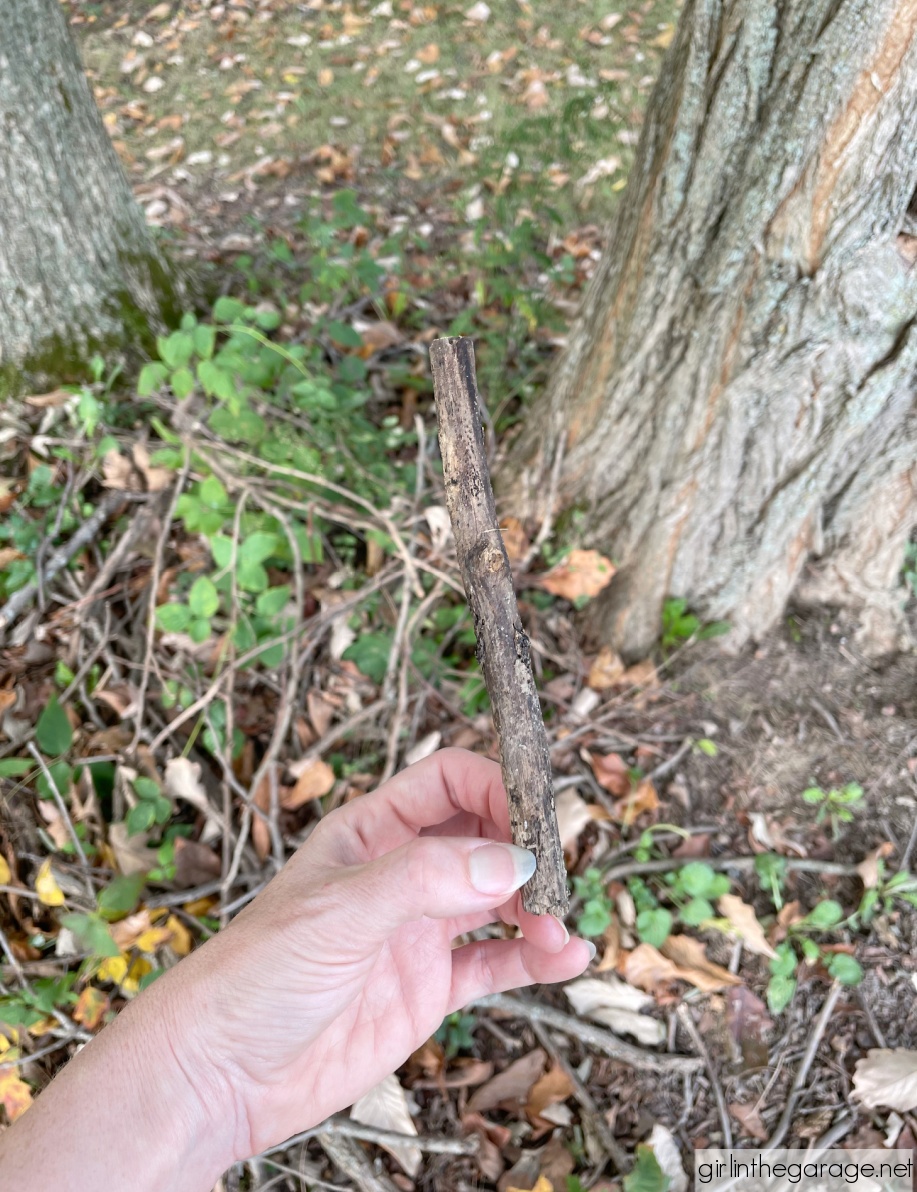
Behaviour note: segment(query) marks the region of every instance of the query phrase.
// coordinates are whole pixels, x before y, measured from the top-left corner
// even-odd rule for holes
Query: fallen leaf
[[[757,1102],[745,1105],[733,1102],[729,1104],[729,1113],[740,1125],[743,1133],[759,1141],[766,1141],[769,1137],[769,1131],[761,1117]]]
[[[607,755],[587,754],[587,759],[593,770],[596,779],[602,787],[614,795],[621,796],[625,795],[630,791],[631,781],[628,767],[619,754],[613,752]]]
[[[461,1118],[463,1129],[478,1134],[478,1150],[475,1159],[482,1174],[492,1183],[497,1183],[505,1167],[501,1151],[501,1146],[492,1136],[494,1126],[479,1114],[466,1114]],[[511,1139],[508,1130],[503,1145]]]
[[[665,49],[670,45],[674,37],[675,31],[675,25],[672,23],[668,23],[660,34],[650,42],[650,45]]]
[[[617,1033],[629,1034],[645,1045],[656,1046],[664,1041],[666,1034],[665,1024],[638,1011],[653,1004],[652,997],[631,985],[612,977],[607,979],[582,978],[564,987],[565,994],[578,1015],[588,1017],[609,1027]]]
[[[612,915],[612,919],[603,936],[604,952],[601,960],[596,966],[594,971],[598,973],[616,970],[621,950],[621,929],[617,915]]]
[[[530,542],[521,522],[517,517],[506,517],[500,523],[500,528],[508,559],[511,565],[517,565],[521,563],[528,553]]]
[[[917,1109],[917,1050],[883,1048],[869,1050],[866,1057],[856,1062],[852,1097],[868,1109],[883,1107],[905,1113]]]
[[[259,859],[263,862],[271,851],[271,840],[270,829],[265,818],[257,814],[252,814],[251,829],[252,841]],[[262,776],[252,801],[255,807],[266,814],[270,812],[272,784],[275,780],[278,784],[278,801],[282,796],[282,789],[279,785],[279,779],[276,766]]]
[[[99,981],[108,981],[119,986],[128,972],[128,958],[122,954],[118,956],[104,959],[101,964],[96,975]]]
[[[105,487],[120,490],[135,490],[139,488],[131,461],[120,453],[117,448],[113,448],[106,453],[102,463],[103,483]]]
[[[312,800],[327,795],[334,785],[335,777],[332,767],[322,760],[316,760],[311,766],[300,774],[294,787],[281,789],[281,806],[286,810],[295,810]]]
[[[663,955],[677,965],[683,978],[706,992],[714,992],[727,987],[741,984],[741,979],[708,959],[702,942],[686,935],[672,935],[664,943],[661,950]]]
[[[614,686],[621,681],[626,669],[619,655],[607,646],[602,648],[590,668],[587,679],[587,684],[590,688],[601,691]]]
[[[525,1107],[530,1116],[537,1117],[549,1106],[565,1101],[568,1097],[572,1096],[575,1091],[569,1077],[562,1067],[558,1065],[551,1068],[538,1079],[532,1087]]]
[[[306,697],[307,712],[312,726],[319,737],[323,737],[330,729],[336,710],[335,706],[329,701],[323,698],[320,692],[310,688]]]
[[[403,1134],[417,1135],[417,1130],[409,1111],[405,1092],[396,1075],[391,1074],[371,1089],[352,1106],[350,1116],[354,1121]],[[411,1179],[415,1177],[422,1163],[422,1153],[418,1147],[409,1144],[381,1145],[392,1155]]]
[[[92,986],[86,986],[80,994],[72,1013],[74,1020],[82,1025],[88,1030],[92,1031],[97,1028],[104,1014],[109,1007],[110,999],[104,992]]]
[[[664,1175],[668,1177],[667,1192],[687,1192],[688,1178],[683,1166],[680,1147],[673,1134],[662,1123],[656,1123],[649,1137],[648,1142]]]
[[[482,1112],[506,1101],[523,1102],[527,1100],[533,1086],[544,1070],[546,1059],[545,1053],[541,1049],[536,1049],[512,1063],[506,1069],[478,1088],[469,1101],[467,1107],[469,1112]]]
[[[164,778],[165,792],[169,797],[185,801],[210,819],[216,814],[215,808],[211,805],[201,779],[202,768],[200,763],[194,762],[187,758],[179,756],[171,759],[166,764]]]
[[[753,908],[736,895],[726,894],[719,898],[717,906],[746,946],[751,952],[773,958],[777,955],[776,951],[767,941]]]
[[[51,872],[51,861],[49,857],[44,861],[39,870],[35,883],[35,889],[42,903],[49,907],[61,906],[64,902],[64,894]]]
[[[763,1001],[742,984],[730,989],[727,994],[726,1023],[730,1034],[741,1052],[744,1071],[767,1066],[768,1054],[767,1034],[773,1026],[773,1022]]]
[[[34,408],[42,409],[47,408],[56,408],[64,405],[68,399],[71,399],[74,395],[70,392],[59,389],[45,394],[37,395],[29,395],[24,398],[24,402]]]
[[[503,1192],[554,1192],[554,1185],[544,1175],[539,1175],[538,1179],[531,1189],[523,1189],[513,1186],[507,1186]]]
[[[153,928],[150,911],[145,908],[122,919],[116,923],[110,924],[109,929],[117,947],[120,952],[127,952],[145,933],[149,933]]]
[[[615,807],[615,811],[624,826],[629,828],[640,814],[658,809],[659,804],[658,797],[654,786],[649,778],[644,778],[632,793],[617,803]]]
[[[865,889],[873,889],[878,886],[880,874],[880,861],[894,852],[894,845],[890,842],[885,842],[877,848],[871,851],[857,867],[857,872],[861,878]]]
[[[176,837],[174,844],[174,861],[175,867],[174,882],[179,889],[188,889],[205,883],[221,875],[222,867],[221,860],[213,850],[199,841],[189,840],[183,837]]]
[[[405,754],[404,761],[405,767],[412,765],[432,755],[440,747],[442,740],[442,734],[440,730],[434,730],[422,738]]]
[[[657,669],[651,660],[646,659],[629,667],[621,677],[621,685],[645,687],[653,687],[658,685]]]
[[[549,571],[533,580],[550,593],[571,601],[594,597],[609,584],[615,572],[615,566],[596,550],[572,550],[568,556]]]
[[[321,87],[328,87],[334,82],[334,73],[332,69],[328,68],[323,68],[318,73],[317,81]]]
[[[556,796],[555,805],[561,844],[565,851],[574,844],[582,831],[594,820],[589,806],[571,787]]]
[[[401,345],[405,338],[401,331],[392,323],[386,320],[361,324],[356,328],[362,339],[362,345],[356,354],[365,359],[380,351]]]
[[[4,1069],[0,1069],[0,1102],[5,1108],[9,1121],[13,1122],[27,1110],[32,1103],[32,1096],[30,1087],[20,1078],[18,1067],[11,1067]]]
[[[10,885],[12,876],[8,863],[1,853],[0,856],[0,885]]]
[[[172,473],[169,469],[151,465],[149,452],[144,444],[137,442],[132,446],[132,455],[134,464],[144,477],[148,491],[153,492],[164,490],[171,483]]]

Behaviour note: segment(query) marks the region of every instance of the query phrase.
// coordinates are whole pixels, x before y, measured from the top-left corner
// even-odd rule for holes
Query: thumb
[[[347,883],[362,921],[386,935],[404,924],[424,917],[444,919],[500,906],[533,875],[536,865],[535,855],[528,850],[506,843],[459,837],[419,837],[361,867]]]

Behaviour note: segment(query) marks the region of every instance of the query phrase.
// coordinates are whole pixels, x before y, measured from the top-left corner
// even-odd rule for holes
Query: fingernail
[[[590,964],[595,957],[597,951],[596,946],[593,942],[588,940],[584,940],[590,952],[589,959]]]
[[[537,860],[531,851],[511,844],[493,843],[473,850],[469,858],[469,873],[471,884],[481,893],[493,895],[508,894],[522,886],[534,873]]]
[[[564,940],[564,947],[568,943],[570,938],[568,930],[564,922],[558,916],[554,916],[562,928],[564,932],[565,939]]]

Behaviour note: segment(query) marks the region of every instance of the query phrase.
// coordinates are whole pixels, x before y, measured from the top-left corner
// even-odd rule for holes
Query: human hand
[[[195,1083],[212,1101],[214,1089],[223,1089],[228,1104],[216,1097],[215,1110],[235,1123],[232,1161],[247,1158],[349,1105],[396,1068],[438,1028],[445,1016],[483,994],[573,978],[583,971],[596,949],[582,939],[570,939],[558,919],[525,913],[518,890],[535,868],[532,854],[511,845],[506,797],[498,765],[473,753],[444,749],[329,815],[271,883],[231,925],[145,993],[168,1001],[182,1022],[192,1013],[194,1026],[181,1028],[182,1067],[199,1075]],[[521,928],[522,938],[476,942],[452,949],[455,937],[500,919]]]

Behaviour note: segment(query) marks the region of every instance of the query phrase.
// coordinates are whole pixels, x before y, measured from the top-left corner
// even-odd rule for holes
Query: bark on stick
[[[522,890],[523,905],[529,913],[564,915],[568,908],[565,865],[557,823],[549,749],[530,661],[529,641],[520,620],[511,571],[498,523],[488,470],[478,402],[473,343],[470,338],[443,338],[433,341],[430,351],[447,503],[456,542],[457,553],[477,640],[477,654],[487,686],[500,746],[503,779],[507,791],[513,843],[533,851],[538,861],[535,873]]]

